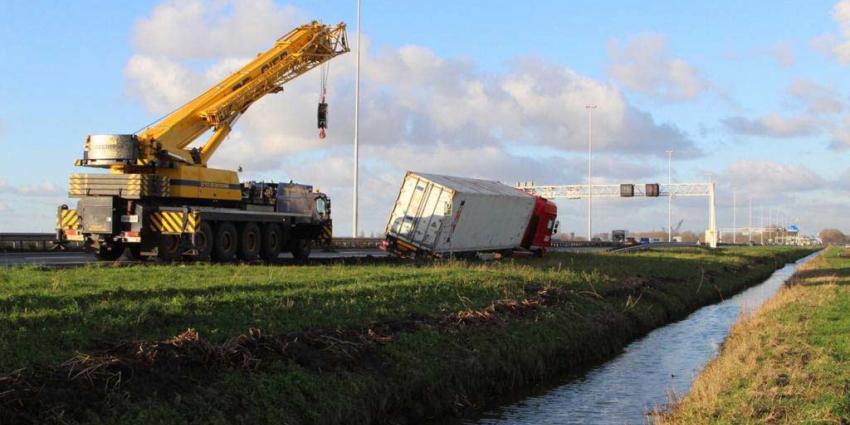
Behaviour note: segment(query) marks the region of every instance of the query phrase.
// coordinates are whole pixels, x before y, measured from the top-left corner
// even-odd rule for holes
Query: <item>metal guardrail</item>
[[[331,246],[332,249],[378,249],[384,238],[361,238],[339,237],[332,239]]]
[[[0,250],[31,250],[35,251],[40,250],[45,251],[55,248],[56,233],[0,233]]]
[[[56,233],[0,233],[0,251],[4,250],[17,251],[48,251],[56,248]],[[341,237],[339,238],[334,238],[331,244],[331,249],[377,249],[380,245],[382,238],[352,238]],[[81,248],[79,243],[70,242],[66,244],[68,248]]]
[[[553,240],[550,245],[551,248],[569,248],[592,247],[606,247],[610,248],[622,246],[623,245],[618,243],[607,241],[577,241],[557,240]]]

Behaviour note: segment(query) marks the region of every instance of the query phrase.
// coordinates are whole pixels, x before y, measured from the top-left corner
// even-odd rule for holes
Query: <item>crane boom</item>
[[[349,51],[345,33],[345,23],[330,27],[315,21],[309,24],[300,26],[277,40],[274,46],[216,85],[156,123],[137,134],[140,145],[150,154],[163,150],[182,159],[185,163],[205,165],[230,130],[233,123],[250,105],[265,95],[281,91],[283,84],[301,75],[338,55]],[[185,148],[209,129],[213,129],[214,133],[199,150],[192,151]]]
[[[235,120],[255,102],[267,94],[281,91],[284,84],[335,57],[349,51],[344,22],[331,27],[315,21],[308,24],[300,26],[278,39],[272,48],[258,55],[246,65],[200,95],[148,127],[133,135],[91,135],[86,143],[85,158],[76,164],[80,165],[111,168],[118,172],[135,172],[139,166],[195,165],[204,167],[231,130]],[[212,134],[198,149],[188,147],[210,129]]]

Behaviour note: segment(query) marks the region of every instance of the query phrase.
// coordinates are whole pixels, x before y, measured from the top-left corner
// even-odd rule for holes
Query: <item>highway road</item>
[[[0,253],[0,266],[29,265],[60,266],[72,266],[98,262],[94,255],[82,252],[16,252],[14,253]],[[386,252],[375,249],[353,249],[349,250],[341,250],[334,252],[313,251],[311,254],[311,260],[324,260],[341,259],[364,258],[369,257],[382,258],[387,256]],[[284,261],[293,259],[290,254],[282,254],[280,259]]]

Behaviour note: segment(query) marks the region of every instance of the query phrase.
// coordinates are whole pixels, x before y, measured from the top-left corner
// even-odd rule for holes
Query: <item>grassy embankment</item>
[[[833,247],[796,273],[791,285],[784,288],[750,317],[741,320],[732,330],[719,356],[709,364],[696,380],[690,392],[663,417],[660,422],[674,424],[753,424],[757,423],[780,424],[850,424],[850,250]]]
[[[613,356],[632,339],[767,277],[776,268],[810,251],[778,248],[741,248],[712,251],[693,249],[621,255],[553,255],[546,258],[485,265],[454,263],[430,265],[295,266],[291,267],[224,265],[158,266],[122,268],[81,268],[65,270],[1,269],[0,279],[0,422],[179,423],[327,423],[414,422],[475,408],[493,397],[544,381],[549,377]]]

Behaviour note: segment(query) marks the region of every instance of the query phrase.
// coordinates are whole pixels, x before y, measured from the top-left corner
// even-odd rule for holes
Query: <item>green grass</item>
[[[458,262],[432,265],[284,266],[202,265],[116,268],[94,267],[47,271],[25,268],[0,268],[0,376],[24,368],[23,375],[57,365],[78,352],[93,352],[129,340],[164,340],[192,327],[209,341],[220,343],[255,326],[271,336],[319,328],[364,329],[372,323],[406,319],[412,315],[443,316],[465,310],[479,310],[499,299],[522,299],[528,287],[565,289],[570,296],[557,305],[541,308],[529,317],[507,317],[505,326],[479,326],[452,333],[427,330],[403,332],[395,341],[380,347],[383,370],[338,370],[316,373],[293,363],[273,362],[256,371],[216,370],[193,380],[175,394],[142,396],[125,390],[132,380],[93,405],[66,404],[72,418],[81,422],[186,423],[202,419],[206,423],[366,423],[408,416],[415,420],[442,415],[485,402],[489,396],[505,393],[616,353],[630,340],[662,324],[681,317],[700,306],[740,290],[808,251],[780,248],[741,248],[712,251],[692,249],[620,255],[552,255],[546,258],[483,265]]]
[[[733,329],[719,357],[710,363],[697,379],[689,394],[664,416],[664,423],[723,424],[844,424],[850,422],[850,305],[850,250],[832,247],[796,274],[792,286],[785,288],[751,317],[740,322]]]

